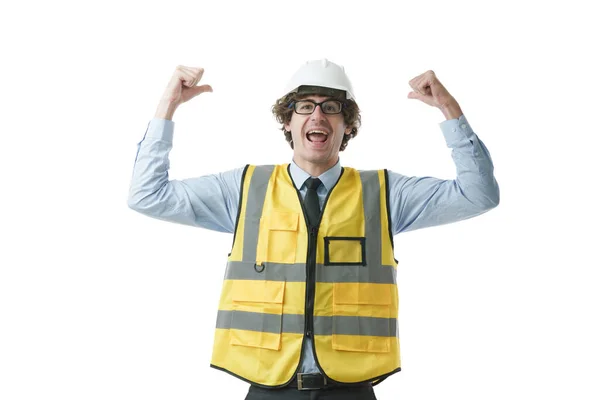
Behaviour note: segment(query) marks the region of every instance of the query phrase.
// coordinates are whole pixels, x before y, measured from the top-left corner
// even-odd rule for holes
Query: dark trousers
[[[278,389],[265,389],[251,385],[245,400],[327,400],[377,400],[374,393],[372,386],[350,387],[337,387],[325,389],[307,390],[298,390],[296,387],[290,386]]]

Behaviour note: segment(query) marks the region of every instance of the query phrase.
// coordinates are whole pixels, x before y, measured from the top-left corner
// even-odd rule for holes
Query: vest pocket
[[[297,213],[273,210],[263,221],[266,227],[266,253],[262,259],[272,263],[287,263],[292,264],[296,262],[296,249],[298,237],[298,228],[299,214]]]
[[[334,350],[347,351],[382,353],[390,352],[392,334],[395,338],[395,323],[390,319],[391,307],[391,297],[390,286],[386,285],[367,283],[333,283],[333,301],[332,346]]]
[[[233,304],[231,316],[230,344],[276,350],[280,350],[281,342],[283,306],[285,287],[285,281],[267,281],[239,280],[233,282],[232,291],[232,300]]]
[[[365,237],[324,237],[324,266],[341,265],[355,265],[366,266],[366,256]]]

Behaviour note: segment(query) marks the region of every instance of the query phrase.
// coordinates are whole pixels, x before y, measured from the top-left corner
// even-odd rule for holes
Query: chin
[[[324,155],[322,156],[313,156],[315,155],[305,158],[312,163],[317,164],[325,164],[329,162],[330,161],[330,157]]]

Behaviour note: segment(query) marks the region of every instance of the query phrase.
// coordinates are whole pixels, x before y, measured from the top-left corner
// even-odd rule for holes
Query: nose
[[[322,105],[317,105],[319,106],[316,106],[312,114],[311,115],[311,120],[320,121],[325,119],[325,112],[324,114],[321,108]]]

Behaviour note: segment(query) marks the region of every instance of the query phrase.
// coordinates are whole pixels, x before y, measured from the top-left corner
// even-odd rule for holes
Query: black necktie
[[[319,218],[320,212],[320,208],[319,201],[317,193],[317,188],[323,183],[317,178],[308,178],[305,183],[307,190],[304,200],[304,204],[306,211],[308,215],[309,224],[313,227],[317,225]]]

